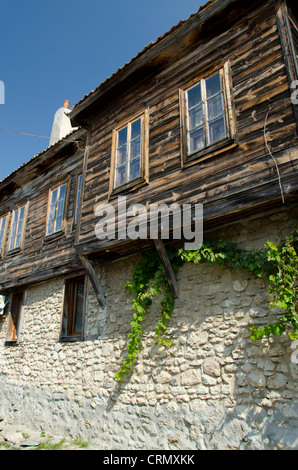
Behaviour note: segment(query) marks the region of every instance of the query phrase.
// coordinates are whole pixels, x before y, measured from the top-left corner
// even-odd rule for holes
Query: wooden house
[[[198,11],[155,40],[75,105],[69,115],[74,131],[19,168],[0,183],[0,294],[11,300],[7,309],[10,319],[5,339],[6,344],[18,344],[20,322],[28,288],[60,277],[64,283],[61,328],[56,338],[63,341],[85,340],[84,315],[88,317],[86,284],[92,285],[99,307],[104,309],[108,300],[95,268],[155,247],[161,256],[174,294],[179,297],[177,283],[166,253],[166,247],[173,239],[150,238],[132,239],[117,236],[122,226],[117,218],[114,238],[98,238],[95,228],[99,218],[96,208],[109,204],[116,209],[119,199],[125,197],[127,206],[159,204],[200,204],[203,208],[204,239],[229,224],[247,220],[259,214],[283,211],[286,215],[297,209],[298,173],[298,102],[296,98],[298,86],[298,7],[294,0],[252,0],[246,3],[235,0],[211,0]]]

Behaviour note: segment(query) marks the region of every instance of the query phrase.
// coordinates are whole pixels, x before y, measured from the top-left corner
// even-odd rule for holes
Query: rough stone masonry
[[[156,345],[153,340],[155,323],[158,317],[158,305],[154,302],[144,324],[144,336],[142,352],[132,375],[119,384],[113,378],[123,359],[131,318],[131,298],[121,285],[131,276],[131,267],[140,259],[137,255],[97,267],[96,271],[107,300],[105,311],[101,310],[90,286],[89,291],[85,341],[66,343],[59,342],[63,301],[63,277],[27,288],[27,298],[23,317],[21,342],[16,346],[5,346],[7,318],[0,318],[0,413],[7,423],[20,423],[55,434],[80,437],[108,449],[298,449],[298,365],[290,361],[294,346],[286,335],[254,344],[249,337],[249,322],[262,325],[274,312],[268,311],[268,295],[265,281],[243,271],[234,273],[216,266],[185,264],[178,273],[179,297],[176,302],[168,333],[174,344],[168,348]],[[211,235],[238,243],[241,248],[262,248],[267,240],[274,240],[287,233],[289,227],[284,211],[267,214],[230,225]]]

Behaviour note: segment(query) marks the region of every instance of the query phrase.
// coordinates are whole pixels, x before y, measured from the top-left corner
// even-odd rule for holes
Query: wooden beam
[[[178,297],[178,286],[176,278],[170,261],[165,247],[163,241],[159,238],[154,238],[154,242],[157,250],[161,259],[167,278],[173,297],[176,298]]]
[[[80,254],[80,258],[84,267],[88,277],[91,283],[93,288],[99,304],[101,308],[105,308],[106,303],[103,291],[101,287],[95,272],[87,256],[81,255]]]

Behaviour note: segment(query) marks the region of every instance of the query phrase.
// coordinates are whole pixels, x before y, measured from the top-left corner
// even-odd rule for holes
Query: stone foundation
[[[107,303],[105,311],[101,310],[91,287],[89,287],[85,342],[59,343],[63,300],[63,278],[55,279],[39,285],[28,287],[22,327],[22,341],[16,346],[4,346],[8,319],[0,318],[0,413],[9,424],[16,422],[60,435],[64,433],[73,438],[78,437],[100,445],[106,449],[298,449],[298,365],[291,361],[291,342],[286,334],[261,343],[253,343],[249,337],[249,323],[263,324],[268,322],[268,296],[265,282],[244,271],[232,273],[216,266],[185,264],[178,273],[179,297],[176,301],[168,333],[174,344],[168,348],[154,344],[154,327],[158,317],[158,301],[154,302],[144,324],[143,348],[133,374],[122,382],[115,382],[113,378],[125,355],[125,347],[131,319],[131,298],[121,285],[131,276],[131,267],[139,260],[137,255],[96,268],[100,282],[105,291]],[[267,240],[275,240],[289,231],[284,213],[273,213],[225,227],[207,236],[236,242],[243,248],[261,248]]]

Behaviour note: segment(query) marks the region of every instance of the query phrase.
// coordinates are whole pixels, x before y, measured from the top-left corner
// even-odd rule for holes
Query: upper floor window
[[[13,211],[12,218],[10,235],[9,242],[9,246],[8,250],[10,251],[16,249],[21,248],[24,233],[25,219],[26,205],[22,205]]]
[[[182,140],[182,155],[184,163],[190,160],[208,155],[210,156],[221,147],[225,147],[231,143],[231,140],[234,136],[234,122],[229,83],[229,75],[227,65],[212,75],[202,79],[180,93],[181,108]]]
[[[186,104],[187,126],[187,151],[188,155],[198,151],[226,137],[226,128],[224,108],[223,91],[219,72],[205,80],[202,80],[197,84],[186,91]]]
[[[46,234],[47,236],[59,232],[63,229],[64,216],[65,210],[65,204],[67,184],[63,184],[50,192],[50,199],[48,215]]]
[[[7,216],[0,218],[0,254],[1,254],[4,242],[5,233],[6,229]]]
[[[80,276],[78,277],[66,280],[64,292],[64,301],[62,325],[61,339],[69,340],[82,339],[83,337],[84,317],[85,305],[86,287],[85,276]]]
[[[144,112],[143,114],[136,116],[130,120],[124,122],[115,128],[113,134],[113,139],[111,167],[111,183],[110,192],[118,191],[128,187],[135,186],[146,181],[148,174],[148,113]]]

